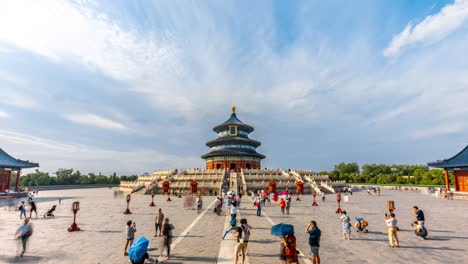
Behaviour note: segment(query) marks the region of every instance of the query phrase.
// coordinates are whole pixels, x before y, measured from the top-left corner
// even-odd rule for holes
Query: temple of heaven
[[[211,148],[210,152],[201,156],[202,158],[206,160],[206,169],[225,169],[229,170],[252,169],[261,169],[261,160],[265,158],[265,156],[259,153],[257,153],[256,148],[260,146],[260,142],[249,138],[249,134],[255,129],[251,126],[246,124],[239,120],[236,115],[236,109],[233,105],[230,118],[223,123],[214,127],[213,131],[219,135],[216,139],[207,142],[206,145]]]

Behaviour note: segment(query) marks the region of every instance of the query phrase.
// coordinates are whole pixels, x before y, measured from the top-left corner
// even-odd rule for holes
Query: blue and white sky
[[[231,105],[237,106],[239,119],[257,128],[250,136],[264,143],[257,151],[266,154],[262,167],[302,168],[327,171],[339,162],[420,164],[452,156],[468,143],[468,0],[308,1],[35,1],[0,1],[0,147],[16,157],[40,162],[42,170],[53,172],[59,168],[74,168],[86,172],[138,174],[164,168],[205,167],[200,155],[208,151],[205,142],[215,137],[212,127],[228,119]]]

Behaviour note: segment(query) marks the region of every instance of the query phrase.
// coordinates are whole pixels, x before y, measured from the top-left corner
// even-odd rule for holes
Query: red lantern
[[[79,210],[79,202],[77,201],[72,204],[72,211],[74,214],[74,221],[72,225],[68,229],[69,232],[78,231],[80,231],[80,228],[77,226],[76,221],[76,215]]]
[[[303,194],[304,188],[304,183],[302,181],[298,181],[296,184],[296,191],[299,195],[299,193],[302,194]]]
[[[169,193],[169,191],[170,183],[168,181],[164,181],[162,184],[163,190],[163,196],[165,193]]]
[[[390,213],[394,213],[392,212],[396,209],[395,206],[395,202],[392,200],[388,200],[387,203],[387,209]]]
[[[126,197],[127,207],[125,211],[124,210],[124,214],[132,214],[130,210],[129,209],[129,204],[131,200],[131,196],[129,193]]]
[[[274,181],[270,181],[269,184],[269,193],[276,193],[276,182]]]
[[[337,196],[338,209],[337,209],[336,213],[341,213],[342,211],[341,207],[340,206],[341,196],[340,191],[338,191]]]
[[[149,205],[150,207],[154,207],[155,206],[154,201],[154,197],[155,195],[153,191],[152,190],[151,195],[152,200],[151,203]]]
[[[197,187],[198,183],[196,181],[192,180],[191,185],[190,183],[191,193],[192,195],[197,193]]]

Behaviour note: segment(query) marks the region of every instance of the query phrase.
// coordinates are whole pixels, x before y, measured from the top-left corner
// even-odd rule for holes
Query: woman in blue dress
[[[347,214],[346,211],[342,211],[342,215],[340,218],[342,226],[343,238],[344,239],[348,238],[346,239],[350,240],[351,228],[350,218]]]

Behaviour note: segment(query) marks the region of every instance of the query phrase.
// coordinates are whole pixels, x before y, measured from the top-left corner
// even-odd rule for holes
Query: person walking
[[[19,206],[18,205],[18,209],[20,212],[20,219],[22,219],[23,214],[25,218],[27,217],[26,214],[26,208],[25,208],[26,206],[24,201],[23,200]]]
[[[229,212],[229,210],[231,206],[232,202],[232,196],[228,195],[228,199],[227,197],[225,205],[226,211],[226,216]]]
[[[393,246],[399,247],[399,242],[397,232],[397,220],[394,213],[392,213],[389,215],[385,214],[385,219],[384,217],[387,227],[387,229],[389,241],[389,246],[391,247],[395,247]]]
[[[325,202],[325,194],[322,190],[321,195],[322,202]]]
[[[285,211],[286,203],[284,199],[282,197],[280,201],[280,206],[282,215],[284,215]]]
[[[29,203],[30,209],[30,214],[29,218],[32,218],[32,214],[34,211],[37,219],[37,210],[35,202],[32,199]]]
[[[220,215],[221,211],[222,202],[220,198],[221,197],[217,197],[215,204],[215,211],[218,216]]]
[[[320,260],[319,251],[320,243],[321,231],[317,226],[317,225],[316,221],[312,220],[306,228],[304,232],[309,234],[309,244],[310,254],[312,258],[312,263],[315,264],[320,264]]]
[[[234,217],[234,219],[237,215],[237,204],[236,202],[232,202],[230,207],[230,211],[231,217]]]
[[[29,218],[25,216],[23,224],[20,225],[17,229],[15,235],[17,239],[21,239],[21,246],[22,246],[20,255],[18,256],[23,257],[27,247],[27,244],[28,240],[33,233],[33,228],[31,223],[29,223],[30,219]]]
[[[164,213],[163,215],[162,210],[163,209],[159,208],[154,220],[155,224],[155,233],[154,237],[157,237],[158,229],[159,231],[159,236],[162,236],[162,226],[164,218]]]
[[[353,193],[353,191],[351,185],[348,190],[351,196]]]
[[[259,200],[258,198],[255,203],[256,208],[257,206],[257,210],[256,214],[257,216],[261,216],[261,209],[262,205],[260,201]]]
[[[202,211],[203,201],[201,195],[199,195],[196,201],[197,205],[197,213],[200,214],[201,209]]]
[[[298,263],[297,251],[296,246],[296,238],[293,233],[289,235],[286,235],[281,237],[280,251],[280,259],[282,264],[285,264]]]
[[[351,228],[350,217],[348,216],[346,211],[342,211],[342,215],[340,218],[342,225],[343,239],[346,239],[351,240],[350,236],[351,232]]]
[[[127,223],[127,225],[125,229],[126,237],[126,242],[124,250],[124,256],[128,256],[128,254],[127,250],[132,244],[134,240],[136,229],[136,223],[135,223],[130,220],[128,220]]]
[[[425,217],[423,211],[418,208],[418,206],[413,206],[413,212],[415,217],[418,224],[419,225],[424,226],[425,221]]]
[[[163,253],[165,248],[167,248],[167,259],[170,260],[170,250],[172,242],[173,235],[172,232],[174,230],[174,226],[173,225],[169,223],[169,218],[165,218],[163,226],[163,245],[161,249],[161,254]]]
[[[291,196],[288,196],[287,200],[286,201],[286,214],[289,215],[289,213],[291,205]]]
[[[235,247],[235,253],[234,251],[235,258],[235,262],[233,263],[237,264],[238,262],[238,257],[241,252],[242,256],[242,262],[240,263],[244,264],[245,263],[245,259],[247,247],[251,232],[251,227],[247,224],[247,220],[244,218],[240,220],[241,225],[237,228],[236,235],[237,239],[237,243]]]
[[[237,230],[237,221],[235,217],[231,217],[229,224],[229,227],[225,230],[224,234],[221,239],[224,240],[226,235],[230,232],[233,231]]]

